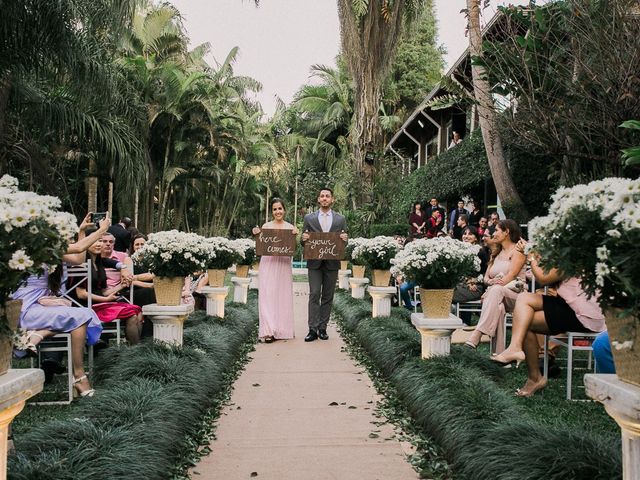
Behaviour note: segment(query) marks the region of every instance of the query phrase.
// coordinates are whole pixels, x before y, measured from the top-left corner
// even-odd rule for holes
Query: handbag
[[[516,293],[520,293],[524,290],[525,284],[524,280],[523,280],[519,277],[517,277],[517,278],[513,280],[505,285],[504,286],[509,289]]]
[[[69,300],[61,297],[51,296],[44,296],[38,299],[38,303],[43,306],[58,306],[71,307],[73,303]]]

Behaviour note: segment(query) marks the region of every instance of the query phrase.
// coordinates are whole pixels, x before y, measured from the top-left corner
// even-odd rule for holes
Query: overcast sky
[[[263,84],[263,90],[257,97],[269,117],[274,112],[276,95],[288,103],[300,86],[308,81],[310,68],[314,64],[334,65],[334,60],[339,51],[339,26],[336,0],[261,0],[257,9],[253,0],[171,0],[183,16],[185,25],[193,47],[205,42],[210,42],[213,57],[208,59],[210,64],[214,64],[214,59],[221,62],[235,45],[241,49],[235,68],[235,74],[251,76]],[[464,34],[466,22],[460,10],[465,8],[466,0],[435,0],[439,29],[439,42],[448,49],[445,58],[448,68],[466,48],[468,41]],[[527,4],[527,0],[494,1],[491,7],[484,12],[485,20],[491,18],[497,4]]]

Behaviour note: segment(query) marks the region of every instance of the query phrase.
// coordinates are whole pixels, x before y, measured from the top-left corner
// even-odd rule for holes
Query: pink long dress
[[[259,275],[259,338],[272,336],[276,339],[289,339],[294,338],[293,293],[292,266],[290,256],[262,256],[260,260]]]
[[[476,329],[481,332],[491,337],[496,337],[496,353],[501,353],[505,348],[504,328],[505,314],[513,311],[518,294],[503,286],[499,285],[493,285],[488,288],[485,293],[482,302],[482,308],[479,320]],[[500,274],[507,275],[511,268],[511,260],[502,252],[495,259],[488,272],[488,277],[493,278]],[[525,276],[526,267],[524,265],[517,276],[524,278]]]

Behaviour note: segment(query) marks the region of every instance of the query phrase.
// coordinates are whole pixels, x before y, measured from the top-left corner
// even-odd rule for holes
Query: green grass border
[[[421,346],[419,333],[411,324],[408,312],[394,308],[390,317],[372,319],[370,301],[351,299],[347,293],[338,292],[334,304],[334,316],[340,327],[350,333],[368,353],[380,372],[391,382],[419,428],[435,439],[452,465],[455,478],[465,479],[536,480],[543,478],[552,480],[585,479],[609,480],[621,478],[621,455],[619,430],[598,403],[568,402],[559,398],[560,393],[524,399],[513,397],[513,375],[523,376],[523,372],[511,372],[501,368],[482,354],[462,347],[452,346],[451,356],[425,360],[420,359]]]
[[[151,342],[129,347],[113,347],[101,352],[97,358],[93,380],[97,393],[95,397],[78,401],[65,411],[58,408],[52,421],[43,420],[40,413],[31,419],[42,422],[27,429],[24,424],[18,426],[14,438],[16,453],[9,457],[8,478],[20,480],[134,479],[187,479],[187,469],[208,452],[207,446],[213,435],[212,423],[220,413],[220,408],[228,398],[233,382],[242,368],[257,338],[257,295],[251,291],[247,305],[226,304],[225,319],[208,317],[202,312],[193,313],[185,323],[184,348],[174,348]]]

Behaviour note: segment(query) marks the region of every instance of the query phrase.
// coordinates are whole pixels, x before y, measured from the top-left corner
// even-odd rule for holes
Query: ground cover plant
[[[608,479],[621,478],[621,456],[619,431],[614,421],[608,417],[601,405],[591,402],[569,402],[564,399],[564,379],[552,379],[542,395],[520,399],[513,395],[514,390],[524,383],[525,372],[506,370],[490,361],[486,352],[477,352],[453,345],[451,356],[424,361],[420,359],[420,336],[410,322],[408,312],[393,308],[391,317],[371,319],[370,306],[366,300],[356,300],[341,292],[336,297],[334,312],[338,324],[367,351],[373,363],[395,388],[417,426],[436,440],[452,466],[454,478],[471,479],[583,479]]]
[[[186,472],[207,449],[212,433],[210,426],[216,417],[222,404],[228,399],[230,388],[256,338],[257,322],[256,295],[252,293],[247,305],[227,304],[224,320],[197,312],[191,315],[186,323],[183,348],[171,348],[155,343],[148,342],[132,347],[113,347],[101,352],[97,358],[93,382],[97,392],[96,397],[75,402],[70,407],[27,407],[27,414],[16,417],[14,432],[16,453],[9,458],[8,474],[10,479],[73,479],[84,478],[107,479],[175,479],[188,478]],[[42,412],[52,411],[51,418]]]

